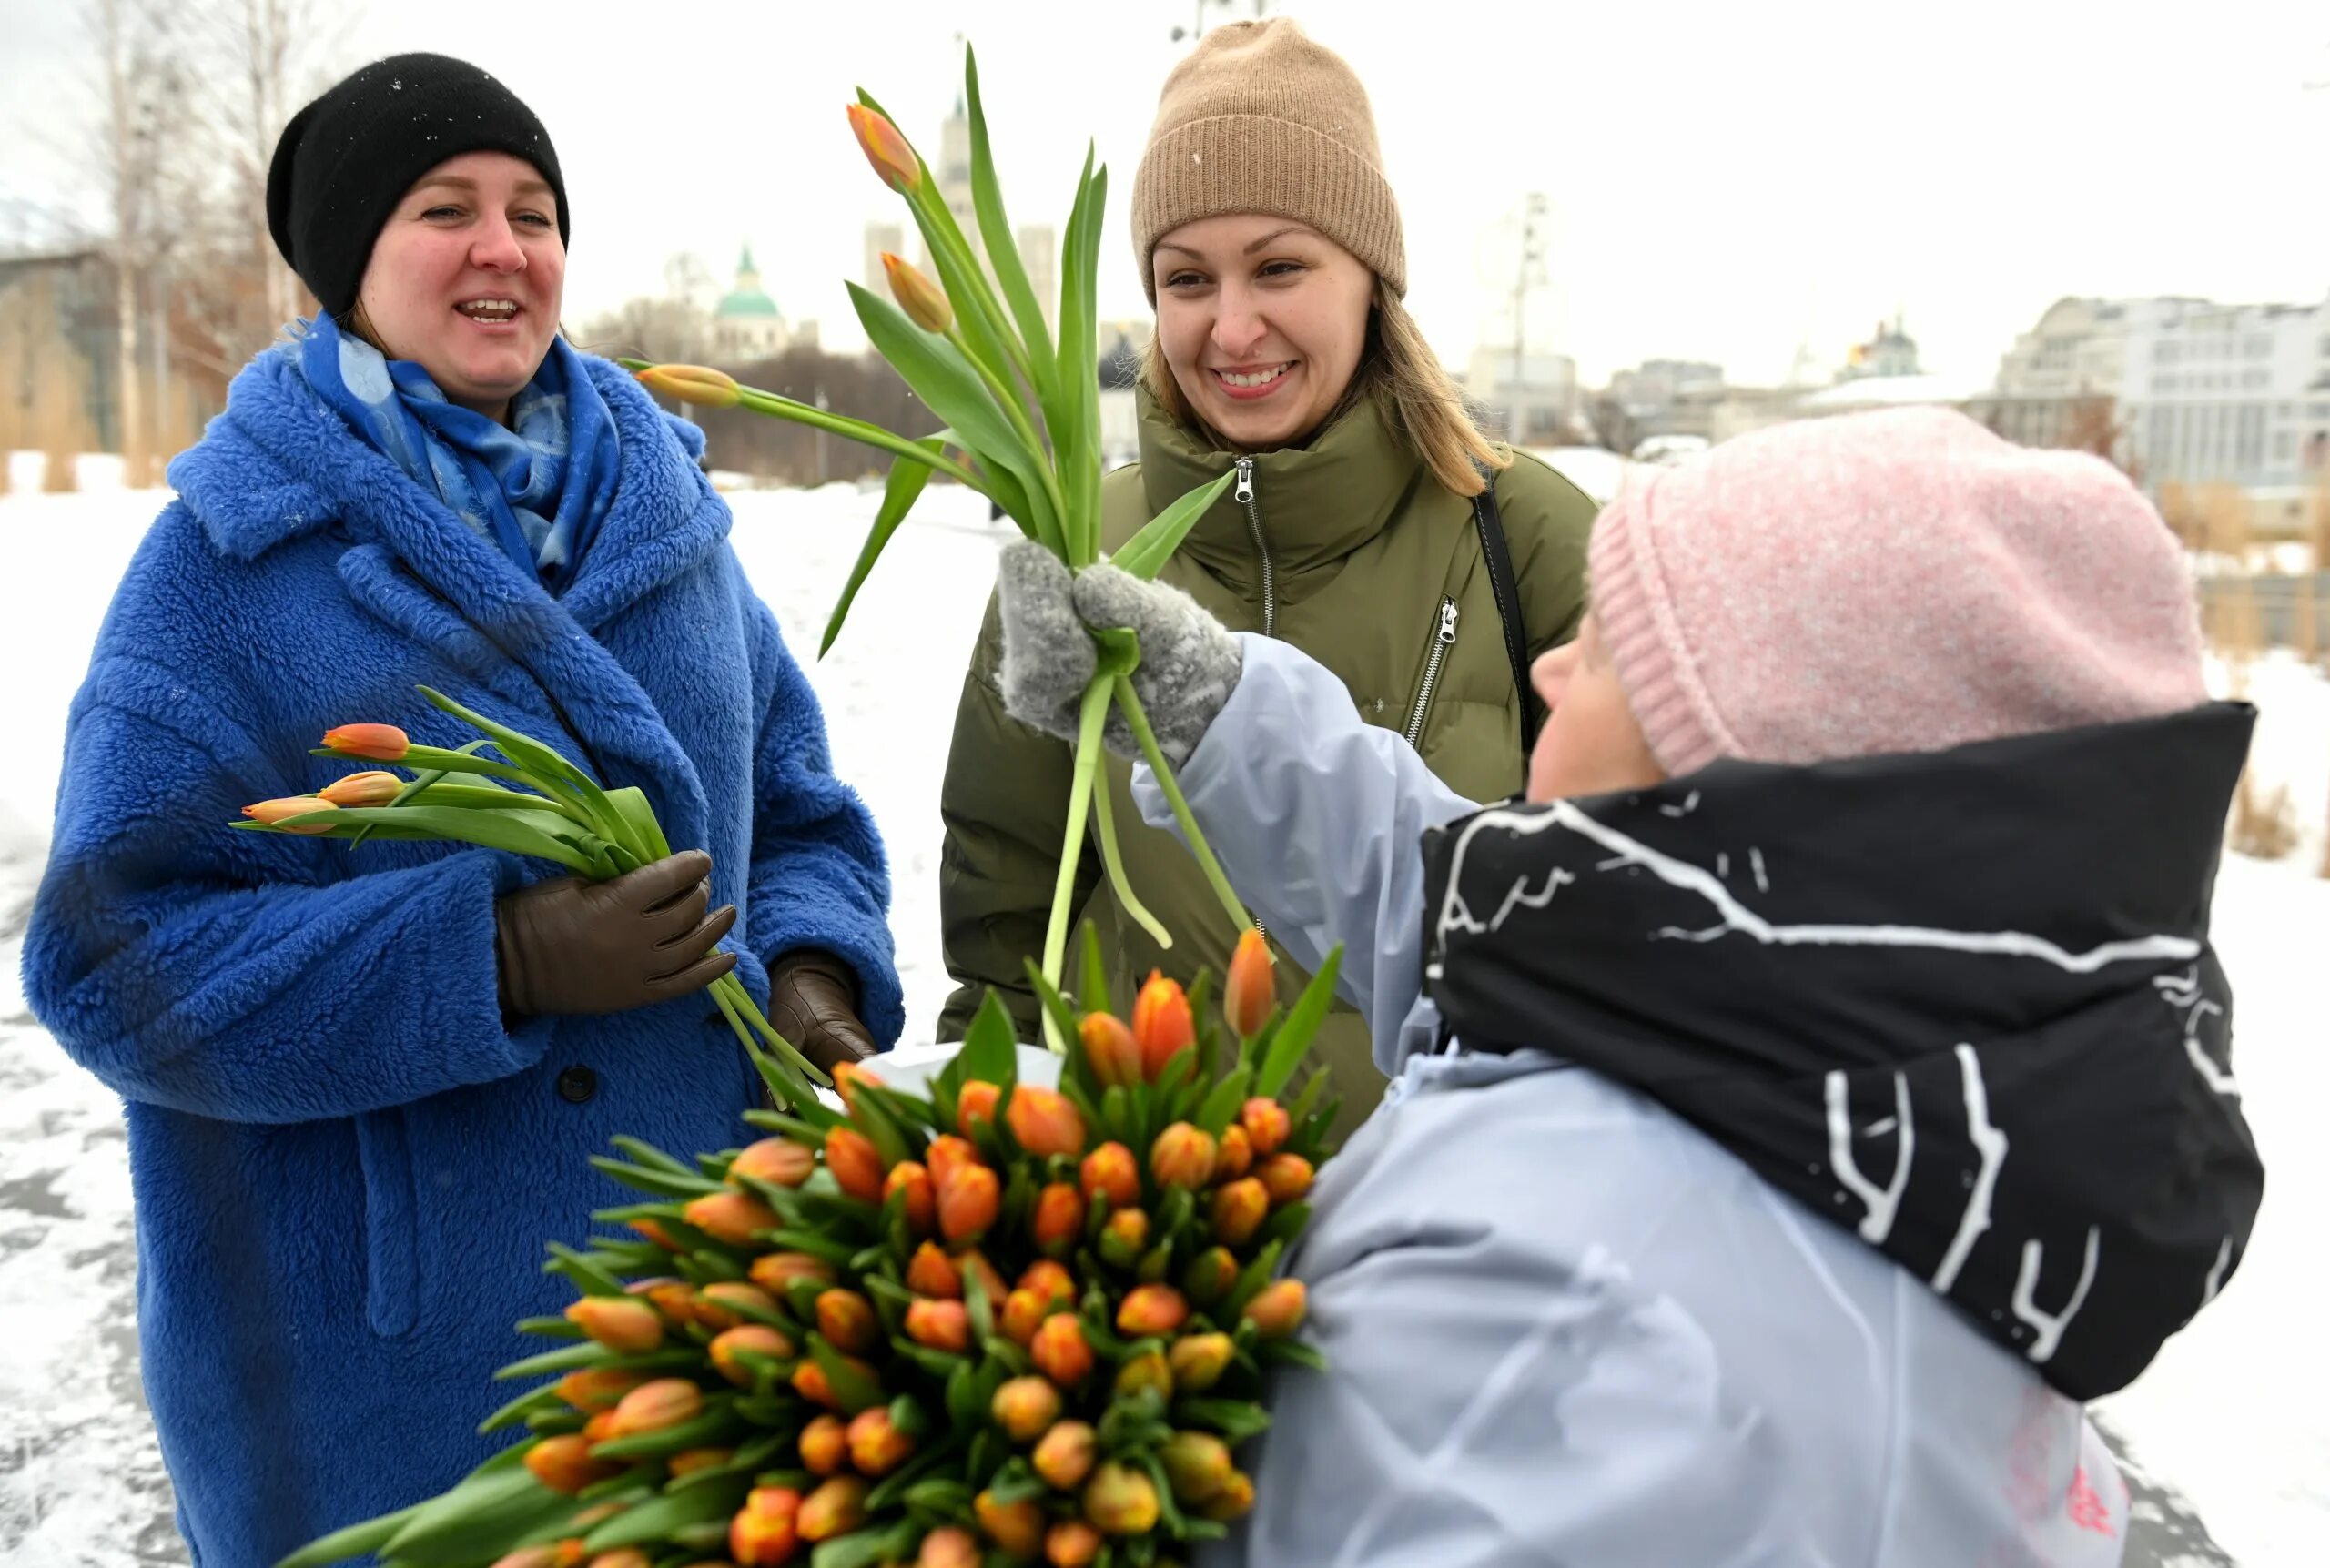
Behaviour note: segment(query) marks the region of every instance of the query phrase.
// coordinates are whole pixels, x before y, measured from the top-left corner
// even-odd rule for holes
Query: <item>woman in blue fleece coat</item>
[[[726,542],[731,518],[699,471],[700,435],[665,418],[625,374],[556,339],[567,215],[554,153],[532,113],[484,72],[439,56],[401,56],[362,70],[295,118],[279,147],[268,203],[277,240],[325,309],[238,376],[226,414],[170,470],[177,491],[124,579],[73,711],[50,861],[25,949],[27,994],[67,1051],[126,1098],[137,1209],[145,1381],[197,1564],[262,1565],[314,1535],[441,1490],[491,1450],[471,1429],[499,1402],[491,1370],[526,1351],[510,1326],[570,1294],[539,1269],[545,1239],[575,1238],[618,1192],[585,1163],[620,1132],[682,1151],[734,1145],[757,1082],[700,984],[733,961],[779,1026],[826,1064],[894,1040],[902,1023],[881,845],[862,804],[832,774],[818,704]],[[317,841],[228,830],[243,803],[319,789],[347,767],[307,754],[328,724],[387,721],[440,745],[470,738],[418,697],[421,683],[557,745],[611,784],[643,787],[674,843],[701,847],[584,895],[542,864],[460,845]]]

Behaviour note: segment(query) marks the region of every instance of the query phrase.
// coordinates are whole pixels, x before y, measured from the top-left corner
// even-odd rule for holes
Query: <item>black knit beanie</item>
[[[533,165],[555,195],[561,240],[570,237],[570,213],[562,175],[549,136],[532,112],[498,80],[478,66],[438,55],[415,52],[380,60],[355,72],[294,116],[283,132],[271,160],[267,198],[269,230],[279,251],[328,312],[343,320],[354,306],[375,239],[404,195],[423,174],[450,158],[479,150],[505,153]]]

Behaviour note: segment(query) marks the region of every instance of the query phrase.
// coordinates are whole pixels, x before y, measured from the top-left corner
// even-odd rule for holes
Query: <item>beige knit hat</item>
[[[1150,259],[1160,238],[1185,223],[1230,213],[1262,213],[1303,222],[1342,246],[1377,275],[1395,297],[1405,294],[1404,246],[1396,200],[1383,171],[1375,128],[1365,91],[1345,61],[1309,38],[1292,19],[1226,24],[1207,34],[1168,76],[1133,189],[1130,214],[1138,264],[1151,304],[1156,297]]]

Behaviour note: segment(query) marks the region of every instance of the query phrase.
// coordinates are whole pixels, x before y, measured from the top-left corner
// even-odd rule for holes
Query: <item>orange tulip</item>
[[[968,1531],[956,1525],[946,1525],[933,1530],[923,1538],[914,1568],[980,1568],[981,1555],[977,1540]]]
[[[811,1402],[834,1411],[843,1410],[843,1402],[833,1388],[823,1368],[816,1361],[805,1359],[795,1366],[791,1381],[795,1391]],[[858,1358],[845,1355],[842,1359],[850,1369],[869,1381],[876,1377],[875,1369]]]
[[[831,1343],[846,1351],[865,1353],[883,1340],[883,1330],[871,1302],[862,1294],[849,1290],[833,1289],[820,1293],[815,1305],[818,1330]]]
[[[1275,986],[1272,972],[1273,960],[1267,941],[1259,929],[1250,928],[1241,933],[1227,973],[1222,997],[1224,1016],[1233,1032],[1245,1040],[1260,1033],[1268,1021],[1274,1004]]]
[[[1040,1371],[1062,1387],[1073,1386],[1090,1372],[1095,1360],[1081,1322],[1074,1314],[1062,1312],[1044,1319],[1029,1345],[1029,1357]]]
[[[1241,1109],[1241,1119],[1254,1155],[1265,1158],[1277,1152],[1292,1131],[1288,1112],[1274,1100],[1262,1097],[1248,1098]]]
[[[835,1067],[831,1074],[836,1094],[842,1100],[846,1110],[853,1114],[856,1109],[856,1090],[860,1084],[870,1084],[879,1087],[885,1082],[879,1076],[855,1060],[845,1060]]]
[[[1154,970],[1137,996],[1131,1027],[1140,1053],[1144,1078],[1155,1083],[1174,1056],[1195,1042],[1194,1022],[1187,997],[1180,984]]]
[[[833,1267],[821,1259],[801,1252],[780,1252],[763,1255],[754,1259],[749,1270],[752,1281],[775,1296],[783,1299],[795,1280],[805,1280],[829,1284],[836,1279]]]
[[[799,1492],[784,1487],[758,1487],[749,1493],[742,1509],[733,1517],[729,1533],[730,1556],[740,1568],[779,1568],[794,1555],[798,1543],[796,1522],[801,1501]]]
[[[591,1440],[578,1432],[543,1438],[527,1452],[523,1463],[542,1486],[564,1495],[573,1495],[587,1487],[621,1472],[622,1464],[591,1458]]]
[[[846,1423],[837,1415],[826,1413],[816,1416],[804,1426],[796,1441],[801,1465],[816,1476],[826,1478],[840,1473],[848,1464],[848,1442]]]
[[[1044,1546],[1045,1561],[1052,1568],[1087,1568],[1096,1561],[1103,1543],[1103,1537],[1093,1526],[1080,1520],[1064,1520],[1053,1523],[1047,1532]]]
[[[613,1411],[610,1430],[614,1437],[633,1436],[663,1430],[693,1420],[702,1413],[703,1397],[701,1389],[693,1381],[676,1377],[651,1381],[625,1395]]]
[[[611,1441],[616,1434],[613,1429],[615,1411],[612,1407],[592,1416],[583,1428],[581,1434],[594,1445],[603,1442]]]
[[[626,1221],[627,1226],[643,1238],[669,1251],[679,1251],[684,1249],[681,1246],[657,1220],[648,1218],[640,1218]]]
[[[1260,1180],[1250,1176],[1216,1189],[1211,1197],[1211,1211],[1214,1233],[1221,1241],[1233,1248],[1242,1246],[1251,1240],[1268,1216],[1269,1194]]]
[[[321,798],[335,806],[345,808],[386,806],[403,788],[406,782],[395,774],[376,770],[344,775],[319,792]]]
[[[866,1135],[850,1127],[835,1127],[826,1131],[825,1146],[826,1162],[843,1193],[874,1204],[882,1201],[886,1174],[878,1150]]]
[[[301,835],[321,835],[330,832],[331,824],[328,821],[286,827],[282,824],[299,817],[337,809],[319,795],[269,799],[243,807],[243,815],[265,825]]]
[[[1256,1171],[1275,1206],[1292,1203],[1302,1198],[1311,1188],[1314,1174],[1312,1163],[1302,1156],[1282,1152],[1265,1159]]]
[[[1099,1465],[1083,1491],[1082,1508],[1085,1519],[1108,1534],[1140,1536],[1156,1526],[1160,1504],[1150,1477],[1127,1465],[1113,1462]]]
[[[683,1209],[684,1219],[724,1244],[740,1249],[751,1245],[758,1233],[777,1229],[782,1221],[765,1202],[747,1192],[734,1189],[707,1194],[690,1200]]]
[[[984,1080],[972,1079],[963,1083],[957,1096],[957,1128],[967,1140],[971,1137],[975,1123],[981,1120],[993,1121],[1002,1094],[998,1086]]]
[[[712,1364],[724,1379],[740,1387],[752,1388],[756,1382],[755,1371],[745,1357],[766,1358],[778,1362],[793,1360],[799,1350],[785,1333],[765,1324],[746,1323],[722,1331],[712,1340],[707,1349]]]
[[[967,1280],[976,1279],[982,1292],[990,1303],[999,1303],[1006,1299],[1009,1289],[1002,1275],[982,1253],[975,1249],[967,1249],[957,1260]]]
[[[721,409],[735,407],[742,400],[742,389],[732,376],[701,365],[655,365],[633,373],[636,379],[654,393],[701,408]]]
[[[588,1413],[612,1409],[625,1394],[647,1380],[641,1373],[604,1368],[573,1371],[560,1380],[555,1388],[560,1398],[578,1411]]]
[[[919,1299],[909,1304],[904,1320],[907,1335],[917,1343],[931,1349],[957,1352],[967,1350],[970,1340],[967,1309],[959,1300]]]
[[[1119,1331],[1133,1338],[1164,1337],[1177,1331],[1189,1317],[1189,1305],[1180,1292],[1167,1284],[1144,1284],[1129,1292],[1120,1305],[1116,1320]]]
[[[1210,1433],[1184,1431],[1176,1432],[1160,1446],[1159,1454],[1175,1498],[1187,1503],[1201,1503],[1219,1494],[1235,1471],[1229,1448],[1221,1439]]]
[[[1059,1391],[1042,1377],[1024,1376],[1008,1380],[998,1387],[992,1400],[990,1413],[1009,1437],[1018,1442],[1029,1442],[1040,1437],[1060,1417],[1061,1402]]]
[[[1130,1269],[1137,1263],[1149,1243],[1150,1222],[1147,1214],[1140,1209],[1122,1209],[1111,1214],[1102,1229],[1097,1249],[1103,1260],[1119,1269]]]
[[[563,1314],[567,1320],[577,1325],[594,1341],[622,1354],[641,1354],[656,1350],[664,1342],[665,1323],[650,1303],[635,1298],[589,1296],[570,1304]]]
[[[625,1287],[628,1294],[646,1296],[667,1320],[675,1326],[684,1327],[697,1320],[694,1290],[685,1281],[674,1278],[636,1281]]]
[[[406,732],[397,726],[381,723],[356,723],[333,727],[326,732],[320,744],[323,748],[347,758],[388,763],[401,762],[411,745]]]
[[[942,1187],[953,1172],[964,1167],[981,1163],[975,1147],[964,1138],[950,1134],[942,1134],[933,1138],[925,1151],[923,1162],[935,1187]]]
[[[1056,1091],[1028,1085],[1016,1086],[1007,1114],[1013,1136],[1028,1154],[1039,1159],[1059,1156],[1073,1158],[1082,1154],[1087,1136],[1082,1118],[1074,1105]]]
[[[734,1458],[734,1450],[728,1448],[701,1448],[687,1450],[674,1455],[666,1463],[674,1479],[699,1471],[724,1466]]]
[[[1023,1287],[1011,1290],[1004,1302],[998,1325],[1006,1338],[1022,1346],[1029,1344],[1043,1320],[1057,1309],[1055,1304],[1045,1296]]]
[[[1072,1491],[1087,1478],[1097,1458],[1097,1434],[1092,1425],[1080,1421],[1059,1421],[1046,1431],[1031,1454],[1031,1462],[1038,1475],[1056,1490]]]
[[[1030,1224],[1030,1236],[1038,1249],[1057,1256],[1071,1249],[1081,1235],[1086,1217],[1086,1202],[1075,1185],[1064,1181],[1047,1184],[1039,1192]]]
[[[1203,1518],[1226,1524],[1241,1518],[1251,1510],[1255,1498],[1252,1482],[1246,1473],[1233,1470],[1219,1492],[1199,1508]]]
[[[731,1164],[727,1175],[732,1183],[745,1179],[790,1189],[801,1186],[816,1169],[815,1151],[792,1138],[774,1137],[759,1140],[743,1149]]]
[[[738,1281],[715,1281],[695,1292],[694,1320],[716,1332],[733,1329],[748,1320],[757,1320],[754,1314],[774,1312],[777,1303],[766,1291],[756,1286]]]
[[[1163,1129],[1153,1142],[1150,1154],[1150,1170],[1153,1179],[1162,1186],[1185,1188],[1193,1191],[1202,1189],[1213,1176],[1217,1157],[1217,1145],[1211,1137],[1190,1122],[1176,1122]]]
[[[1201,1310],[1209,1310],[1231,1290],[1240,1270],[1237,1260],[1225,1246],[1213,1246],[1191,1260],[1182,1278],[1183,1292]]]
[[[1017,1558],[1032,1558],[1040,1550],[1048,1522],[1040,1505],[1031,1498],[1007,1503],[997,1501],[991,1492],[981,1492],[974,1500],[974,1513],[983,1533],[1003,1552]]]
[[[1151,1350],[1129,1358],[1119,1365],[1114,1382],[1115,1392],[1121,1397],[1133,1397],[1147,1390],[1152,1390],[1160,1395],[1170,1397],[1173,1390],[1170,1363],[1163,1352]]]
[[[1064,1305],[1072,1305],[1075,1299],[1075,1280],[1064,1265],[1053,1259],[1044,1259],[1032,1262],[1018,1279],[1016,1288],[1033,1291],[1049,1300]]]
[[[920,329],[942,336],[952,329],[954,315],[950,301],[941,288],[910,264],[894,254],[884,252],[879,256],[890,291],[904,314]]]
[[[1228,1335],[1218,1332],[1186,1336],[1174,1342],[1169,1353],[1169,1364],[1176,1391],[1202,1393],[1212,1388],[1225,1372],[1234,1354],[1233,1342]]]
[[[918,1236],[928,1235],[934,1229],[936,1222],[936,1188],[929,1172],[918,1162],[905,1160],[893,1167],[885,1180],[883,1199],[886,1205],[898,1192],[905,1191],[904,1209],[909,1230]]]
[[[910,1290],[920,1296],[941,1299],[959,1299],[963,1294],[963,1285],[959,1268],[936,1242],[923,1241],[910,1259],[905,1281]]]
[[[923,179],[921,162],[909,143],[892,122],[880,112],[860,105],[849,105],[846,113],[853,134],[877,175],[895,190],[906,192],[918,188]]]
[[[1094,1077],[1105,1087],[1129,1087],[1142,1081],[1142,1057],[1130,1027],[1112,1015],[1103,1011],[1087,1014],[1079,1025],[1079,1037]]]
[[[1244,1305],[1241,1317],[1254,1322],[1258,1332],[1265,1339],[1282,1338],[1293,1332],[1302,1320],[1307,1307],[1305,1288],[1300,1280],[1283,1278],[1265,1287]]]
[[[1253,1160],[1251,1141],[1242,1125],[1233,1122],[1224,1129],[1218,1141],[1215,1176],[1221,1180],[1233,1180],[1247,1175]]]
[[[994,1224],[999,1211],[1000,1186],[995,1171],[984,1166],[968,1166],[955,1171],[937,1193],[940,1230],[949,1243],[958,1243],[976,1239]]]
[[[1132,1152],[1122,1143],[1109,1142],[1101,1145],[1084,1158],[1079,1168],[1080,1186],[1087,1199],[1095,1199],[1105,1193],[1113,1207],[1121,1209],[1139,1203],[1140,1193],[1140,1171]]]
[[[878,1405],[862,1411],[848,1422],[847,1438],[851,1460],[859,1474],[877,1478],[897,1468],[916,1451],[915,1439],[896,1425],[887,1409]]]

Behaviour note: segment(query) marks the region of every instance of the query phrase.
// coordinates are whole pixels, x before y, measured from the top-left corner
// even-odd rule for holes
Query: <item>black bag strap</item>
[[[1483,475],[1488,482],[1474,499],[1473,512],[1499,616],[1514,685],[1520,703],[1524,770],[1546,715],[1529,681],[1527,641],[1522,622],[1520,596],[1494,492],[1494,470]]]

